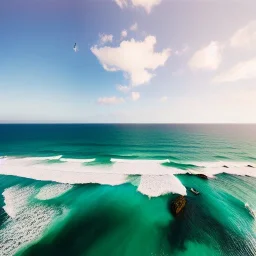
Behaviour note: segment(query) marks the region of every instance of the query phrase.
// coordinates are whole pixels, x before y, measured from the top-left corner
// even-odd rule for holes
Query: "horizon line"
[[[256,125],[256,121],[255,123],[251,123],[227,122],[228,123],[220,122],[201,122],[203,123],[197,122],[194,123],[190,122],[177,122],[179,123],[172,122],[154,123],[148,122],[142,123],[144,122],[137,122],[139,123],[133,122],[101,122],[103,123],[97,122],[49,122],[0,122],[0,125],[65,125],[69,124],[76,125],[96,125],[94,124],[101,125],[108,125],[119,124],[123,125],[136,124],[141,125],[145,124],[156,125],[165,125],[163,124],[169,125],[173,124],[174,125],[232,125],[230,124],[237,125]]]

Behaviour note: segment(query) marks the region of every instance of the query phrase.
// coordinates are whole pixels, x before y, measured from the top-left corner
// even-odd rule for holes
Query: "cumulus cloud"
[[[132,92],[131,95],[131,97],[133,101],[137,101],[140,97],[140,93],[138,92]]]
[[[160,98],[161,103],[162,102],[166,102],[168,99],[168,97],[166,96],[164,96]]]
[[[91,48],[92,53],[96,56],[102,65],[105,70],[110,71],[122,71],[126,77],[128,77],[130,81],[130,85],[133,87],[148,83],[155,75],[153,72],[160,66],[164,66],[170,55],[171,50],[169,48],[165,49],[160,52],[156,52],[154,49],[156,42],[156,38],[153,36],[148,36],[142,41],[136,41],[133,39],[126,41],[122,41],[118,47],[100,47],[96,45]]]
[[[152,10],[152,8],[160,4],[162,0],[115,0],[116,4],[122,9],[129,6],[136,7],[140,7],[144,8],[147,13],[150,13]]]
[[[219,66],[222,60],[221,47],[220,43],[216,41],[212,41],[209,45],[195,52],[188,64],[189,65],[191,69],[215,70],[218,69]]]
[[[97,102],[100,104],[107,105],[114,105],[118,104],[123,103],[125,102],[123,98],[119,98],[114,96],[112,97],[103,97],[99,98]]]
[[[134,23],[130,28],[131,31],[136,31],[138,28],[138,24],[136,23]]]
[[[245,27],[241,28],[237,31],[234,34],[231,38],[230,41],[230,46],[234,48],[250,48],[255,47],[256,49],[256,20],[254,20],[247,24]]]
[[[129,86],[121,85],[117,85],[116,89],[117,87],[117,91],[118,90],[121,92],[126,93],[130,91],[130,87]]]
[[[121,37],[123,38],[127,37],[128,33],[127,34],[127,30],[123,30],[121,33]]]
[[[213,79],[213,82],[217,83],[234,82],[241,80],[246,80],[256,78],[256,58],[255,58],[248,61],[241,62],[234,66],[230,69],[220,74]]]
[[[112,42],[113,40],[113,35],[111,34],[101,34],[99,35],[101,44],[105,44],[109,42]]]

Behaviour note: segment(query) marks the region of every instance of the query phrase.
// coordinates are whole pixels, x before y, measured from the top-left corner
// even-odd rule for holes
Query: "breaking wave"
[[[5,204],[4,209],[10,217],[5,221],[4,226],[0,231],[0,247],[1,255],[5,256],[14,255],[20,249],[25,247],[32,242],[38,240],[49,227],[53,220],[58,216],[63,216],[68,211],[63,207],[53,207],[44,206],[40,204],[30,204],[29,200],[35,193],[35,187],[25,187],[13,186],[15,187],[8,188],[3,192],[4,200]]]
[[[71,162],[78,163],[85,163],[94,162],[96,159],[95,158],[91,159],[80,159],[66,158],[60,158],[60,161],[65,162],[69,162],[73,163]]]
[[[191,173],[203,173],[210,177],[214,177],[218,174],[224,173],[234,175],[243,176],[247,176],[256,177],[256,164],[252,163],[244,162],[224,162],[220,161],[222,162],[195,162],[191,164],[195,165],[199,167],[195,170],[191,170]]]
[[[49,181],[53,181],[66,184],[79,184],[94,183],[112,185],[118,185],[129,182],[130,175],[141,175],[141,180],[138,186],[138,191],[149,196],[158,196],[167,193],[171,193],[186,194],[186,189],[179,180],[173,175],[180,174],[185,174],[189,172],[193,174],[201,173],[205,174],[209,177],[213,177],[218,174],[225,173],[236,175],[246,175],[256,177],[256,169],[254,164],[243,162],[204,162],[176,163],[174,164],[167,159],[161,160],[141,160],[121,159],[111,158],[112,165],[83,165],[85,160],[95,161],[92,159],[67,159],[62,163],[54,163],[50,164],[42,162],[35,162],[33,158],[8,158],[0,162],[0,174],[8,175],[12,175],[39,180]],[[51,195],[57,195],[62,192],[62,188],[53,191],[49,188],[42,188],[42,192],[38,194],[39,198],[47,198],[46,194]]]
[[[111,160],[109,161],[116,163],[161,163],[159,164],[165,163],[169,163],[170,161],[169,159],[159,160],[142,160],[134,159],[136,160],[130,159],[123,159],[111,158]]]
[[[157,197],[166,194],[171,193],[175,193],[183,195],[186,195],[186,189],[179,180],[178,178],[173,175],[145,175],[141,177],[141,181],[137,190],[143,194],[148,195],[152,197]]]
[[[70,190],[73,186],[69,184],[50,184],[42,187],[39,192],[36,196],[37,199],[42,200],[46,200],[50,199],[55,198],[65,193]]]
[[[20,158],[22,159],[34,161],[38,161],[51,160],[57,160],[61,159],[62,155],[56,155],[58,156],[54,156],[38,157],[30,157]]]

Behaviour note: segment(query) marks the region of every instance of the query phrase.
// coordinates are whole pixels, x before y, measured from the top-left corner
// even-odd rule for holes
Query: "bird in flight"
[[[76,43],[75,43],[73,47],[74,52],[78,52],[78,47]]]

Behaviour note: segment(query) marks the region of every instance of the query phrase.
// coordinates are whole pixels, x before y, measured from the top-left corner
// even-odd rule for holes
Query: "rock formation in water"
[[[208,177],[206,175],[202,174],[196,174],[196,176],[202,179],[208,179]]]
[[[186,200],[185,196],[178,196],[173,202],[172,200],[171,207],[171,211],[174,216],[178,215],[183,209],[184,208],[186,204]]]

